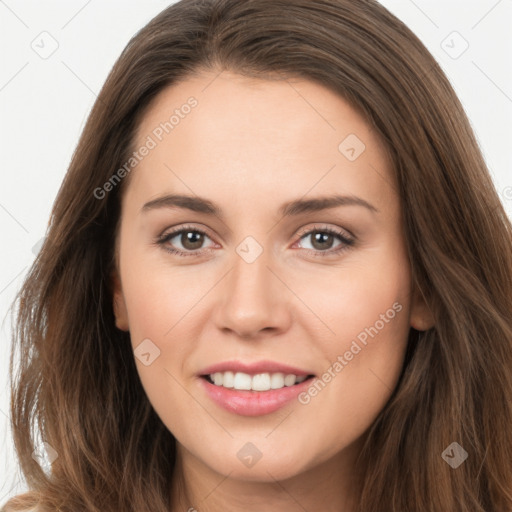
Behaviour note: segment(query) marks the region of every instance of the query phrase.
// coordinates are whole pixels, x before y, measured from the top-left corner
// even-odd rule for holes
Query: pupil
[[[194,232],[186,232],[182,234],[182,239],[181,241],[184,247],[191,250],[196,249],[201,247],[203,240],[204,235],[200,233]]]
[[[333,235],[328,233],[319,232],[315,232],[313,235],[313,246],[318,249],[323,249],[328,248],[331,244],[333,239]],[[316,243],[320,243],[319,247],[315,247]],[[325,244],[327,245],[321,245],[323,244],[321,243]]]

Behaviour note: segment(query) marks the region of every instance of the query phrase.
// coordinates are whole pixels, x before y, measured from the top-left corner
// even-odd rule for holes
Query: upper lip
[[[313,372],[311,372],[294,367],[281,363],[273,361],[265,360],[261,361],[246,363],[239,361],[226,361],[211,365],[203,369],[198,373],[201,375],[209,375],[218,372],[222,372],[231,371],[235,373],[240,372],[252,375],[263,373],[276,373],[280,372],[286,374],[293,374],[297,376],[304,376],[313,375]]]

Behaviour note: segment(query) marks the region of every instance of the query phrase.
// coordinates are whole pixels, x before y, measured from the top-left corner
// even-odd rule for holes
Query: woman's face
[[[410,327],[428,328],[426,310],[413,292],[402,226],[401,211],[391,166],[379,137],[342,98],[314,82],[253,80],[227,72],[202,74],[162,91],[144,117],[137,132],[137,161],[123,198],[121,224],[117,241],[119,274],[115,276],[116,327],[130,332],[141,382],[157,414],[176,438],[183,461],[236,479],[267,481],[286,479],[330,462],[347,459],[388,400],[399,378]]]

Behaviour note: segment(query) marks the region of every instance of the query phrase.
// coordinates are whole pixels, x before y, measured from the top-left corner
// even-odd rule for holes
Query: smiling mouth
[[[277,390],[298,385],[315,377],[314,375],[303,375],[299,376],[292,374],[286,374],[281,372],[261,373],[252,375],[242,372],[237,372],[228,371],[224,372],[217,372],[200,376],[211,384],[223,388],[238,391],[256,391],[261,392],[273,390]]]

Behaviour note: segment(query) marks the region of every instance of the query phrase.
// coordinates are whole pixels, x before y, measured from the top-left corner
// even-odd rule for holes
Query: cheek
[[[196,307],[211,286],[205,277],[185,269],[173,268],[171,264],[166,262],[165,256],[157,258],[139,257],[126,258],[126,271],[123,277],[123,289],[129,318],[130,330],[134,343],[141,337],[153,337],[165,343],[172,339],[173,332],[180,329],[183,323],[189,323],[194,317]]]
[[[174,432],[188,415],[190,406],[190,397],[184,390],[182,379],[183,369],[195,349],[193,333],[186,331],[190,326],[198,323],[194,321],[194,306],[205,292],[197,287],[182,287],[165,270],[154,267],[151,272],[128,272],[123,285],[129,317],[131,343],[140,380],[146,394],[154,409],[169,429]]]
[[[384,407],[396,386],[401,370],[406,347],[408,330],[392,320],[380,330],[372,326],[364,331],[366,339],[364,343],[356,338],[339,343],[337,351],[332,351],[330,357],[331,363],[307,391],[305,396],[301,397],[301,401],[314,408],[318,423],[329,422],[333,431],[343,431],[343,439],[339,440],[342,446],[361,435],[373,422]],[[397,314],[403,314],[403,310]]]
[[[389,246],[350,255],[339,266],[329,267],[313,272],[306,272],[302,269],[287,280],[293,283],[294,292],[306,302],[308,309],[315,315],[305,314],[299,317],[299,322],[303,322],[313,334],[313,325],[318,325],[325,334],[321,338],[317,335],[317,342],[323,339],[326,345],[326,351],[330,354],[329,346],[343,347],[358,336],[364,341],[365,329],[374,326],[377,322],[377,329],[381,332],[388,319],[393,320],[393,329],[402,334],[408,330],[408,314],[410,298],[410,267],[406,256],[400,246],[393,246]],[[398,315],[397,309],[401,310]]]
[[[308,449],[320,459],[327,458],[353,443],[368,430],[387,403],[396,386],[402,367],[408,337],[407,308],[398,301],[393,303],[383,300],[379,308],[376,301],[356,319],[344,324],[336,324],[339,334],[335,343],[322,345],[327,361],[323,372],[313,382],[309,388],[298,397],[302,408],[297,415],[297,428],[320,430],[323,435],[308,437]]]
[[[382,255],[371,264],[354,266],[342,276],[336,286],[326,278],[323,289],[328,291],[315,303],[324,321],[335,332],[321,340],[321,348],[325,361],[325,370],[301,398],[301,403],[312,411],[318,423],[328,425],[335,443],[345,444],[361,435],[371,424],[385,405],[396,386],[402,367],[409,333],[410,281],[409,267],[405,258],[401,258],[398,252],[390,252],[389,256]]]

